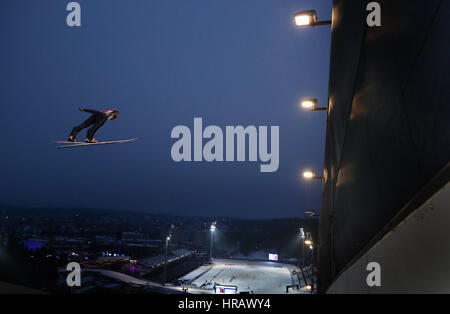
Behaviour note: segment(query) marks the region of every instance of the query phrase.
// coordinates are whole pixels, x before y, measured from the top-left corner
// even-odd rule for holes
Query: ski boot
[[[96,138],[91,139],[86,138],[85,141],[85,143],[97,144],[100,142],[95,139]]]
[[[67,140],[67,142],[70,142],[75,143],[76,142],[76,138],[72,136],[69,136]]]

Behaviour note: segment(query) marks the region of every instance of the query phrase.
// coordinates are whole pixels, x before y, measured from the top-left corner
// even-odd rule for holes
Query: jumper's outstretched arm
[[[97,110],[87,109],[79,108],[80,111],[84,112],[93,113],[91,114],[98,112]]]

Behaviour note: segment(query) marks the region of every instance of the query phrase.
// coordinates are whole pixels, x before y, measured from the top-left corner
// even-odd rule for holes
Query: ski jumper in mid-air
[[[99,143],[94,137],[97,130],[108,120],[116,120],[119,116],[119,111],[112,109],[105,110],[99,111],[89,109],[85,109],[79,108],[80,111],[85,112],[93,114],[86,120],[81,124],[73,128],[71,133],[67,140],[69,142],[76,142],[76,137],[79,132],[87,127],[92,126],[87,132],[87,136],[85,140],[86,143]]]

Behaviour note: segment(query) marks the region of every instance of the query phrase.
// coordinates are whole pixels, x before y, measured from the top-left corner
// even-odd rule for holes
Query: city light
[[[307,26],[309,26],[330,25],[332,21],[317,21],[317,15],[315,10],[310,10],[306,11],[302,11],[295,14],[294,17],[296,25],[300,27]]]
[[[312,240],[308,239],[306,241],[305,239],[305,244],[308,245],[312,245],[313,241],[312,243]]]
[[[307,291],[311,291],[312,290],[312,286],[309,284],[307,284],[305,288],[306,288]]]
[[[210,228],[211,232],[215,232],[216,228],[216,222],[214,222],[212,223]]]

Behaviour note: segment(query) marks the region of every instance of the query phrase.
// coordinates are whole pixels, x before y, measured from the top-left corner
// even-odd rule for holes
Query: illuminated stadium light
[[[294,15],[295,22],[298,27],[309,26],[330,25],[332,21],[317,21],[317,17],[316,10],[306,10],[308,11],[303,11],[299,12]]]
[[[168,251],[169,241],[171,240],[172,232],[173,228],[174,230],[174,225],[172,224],[170,228],[168,236],[166,237],[165,252],[164,265],[163,280],[163,284],[165,287],[166,283],[167,271],[168,255]]]
[[[295,16],[295,21],[297,26],[308,26],[310,25],[312,21],[312,17],[308,15],[302,15],[298,14],[300,15]]]
[[[311,171],[305,171],[303,174],[304,178],[308,179],[312,179],[315,175],[315,173]]]
[[[312,245],[313,244],[312,240],[308,239],[306,239],[305,242],[306,245]]]
[[[305,288],[306,288],[307,291],[311,291],[312,290],[312,286],[309,284],[307,284]]]
[[[318,105],[317,104],[317,99],[307,99],[302,101],[301,106],[306,109],[311,109],[311,110]]]
[[[210,242],[210,260],[212,260],[213,243],[213,238],[216,228],[216,222],[212,222],[210,229],[211,233]]]
[[[302,239],[305,239],[305,233],[303,228],[300,228],[300,235]]]
[[[312,111],[325,111],[329,108],[323,107],[319,107],[318,102],[318,100],[314,98],[310,99],[306,99],[301,102],[301,107]]]
[[[303,172],[303,177],[308,180],[315,179],[322,179],[324,178],[320,176],[316,176],[316,173],[314,171],[310,170],[307,170]]]

